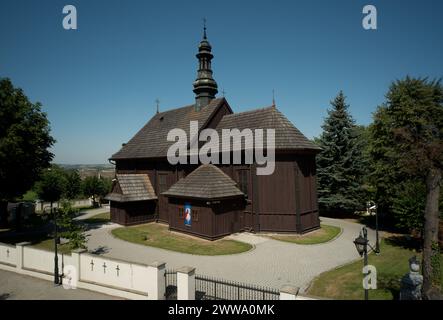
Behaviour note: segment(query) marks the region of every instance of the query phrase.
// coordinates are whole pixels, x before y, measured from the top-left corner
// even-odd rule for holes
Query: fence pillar
[[[299,289],[300,288],[288,285],[284,285],[280,290],[280,300],[296,300],[298,295]]]
[[[76,288],[79,281],[80,281],[81,275],[80,257],[82,253],[87,252],[87,250],[85,249],[76,249],[71,252],[72,261],[72,265],[65,265],[64,267],[63,274],[62,283],[65,288],[65,289],[72,288]]]
[[[191,267],[182,267],[177,270],[177,300],[195,300],[195,268]]]
[[[21,273],[24,265],[24,252],[23,250],[24,246],[32,244],[29,242],[22,242],[16,244],[16,269],[18,273]]]
[[[166,263],[162,262],[155,262],[150,264],[149,263],[149,268],[154,270],[153,271],[152,275],[153,273],[154,276],[152,280],[154,284],[154,286],[153,291],[152,289],[153,295],[150,297],[154,300],[164,300],[165,298],[165,294],[166,290],[165,285],[165,267]]]

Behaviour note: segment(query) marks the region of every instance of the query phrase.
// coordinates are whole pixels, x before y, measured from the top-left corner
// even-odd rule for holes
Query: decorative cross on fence
[[[94,263],[92,259],[90,263],[91,267],[91,271],[93,271]]]
[[[103,264],[104,273],[106,273],[106,266],[107,268],[105,261]]]
[[[119,273],[120,269],[118,264],[116,268],[117,274],[118,277],[119,275]]]

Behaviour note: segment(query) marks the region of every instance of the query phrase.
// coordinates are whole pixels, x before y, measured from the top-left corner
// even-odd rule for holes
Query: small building
[[[211,164],[203,164],[196,169],[187,176],[181,179],[162,194],[168,197],[169,206],[168,207],[169,225],[170,229],[181,231],[210,239],[219,238],[243,230],[243,214],[246,204],[245,194],[237,188],[237,183],[233,180],[220,169]]]
[[[273,105],[235,114],[225,97],[217,98],[217,84],[212,76],[211,61],[213,57],[205,31],[197,55],[199,66],[194,84],[195,102],[185,106],[157,113],[116,153],[109,160],[115,164],[116,174],[112,192],[107,198],[111,204],[111,221],[125,225],[154,221],[168,224],[171,229],[210,239],[216,239],[237,231],[303,233],[319,228],[320,224],[318,212],[315,157],[321,149],[308,139]],[[244,154],[249,150],[247,145],[236,146],[242,150],[242,162],[235,164],[170,164],[167,158],[168,149],[174,142],[168,141],[167,136],[172,129],[182,129],[189,137],[191,121],[198,121],[198,132],[210,128],[220,133],[224,129],[275,129],[275,169],[272,175],[257,175],[258,164],[255,156],[252,164],[244,161]],[[226,149],[220,149],[231,157],[234,150],[232,145]],[[265,144],[262,149],[268,150]]]

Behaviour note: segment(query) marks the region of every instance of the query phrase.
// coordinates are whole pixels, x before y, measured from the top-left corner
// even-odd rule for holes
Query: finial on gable
[[[156,104],[156,112],[158,115],[159,111],[159,106],[160,100],[158,98],[155,100]]]
[[[272,91],[272,106],[275,107],[276,106],[275,101],[275,93],[273,88]]]

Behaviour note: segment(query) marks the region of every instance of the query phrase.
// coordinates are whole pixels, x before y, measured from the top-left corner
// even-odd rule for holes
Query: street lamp
[[[376,203],[372,201],[371,200],[368,204],[368,212],[370,213],[374,212],[375,214],[375,223],[376,235],[376,239],[375,250],[376,254],[380,254],[379,237],[378,218],[378,210]]]
[[[379,251],[371,246],[367,237],[367,231],[366,227],[363,227],[358,237],[353,241],[359,254],[359,255],[364,257],[364,262],[365,270],[367,270],[366,266],[368,265],[368,245],[375,253],[379,253]],[[365,300],[368,300],[368,288],[365,288]],[[366,273],[365,276],[367,275]]]

